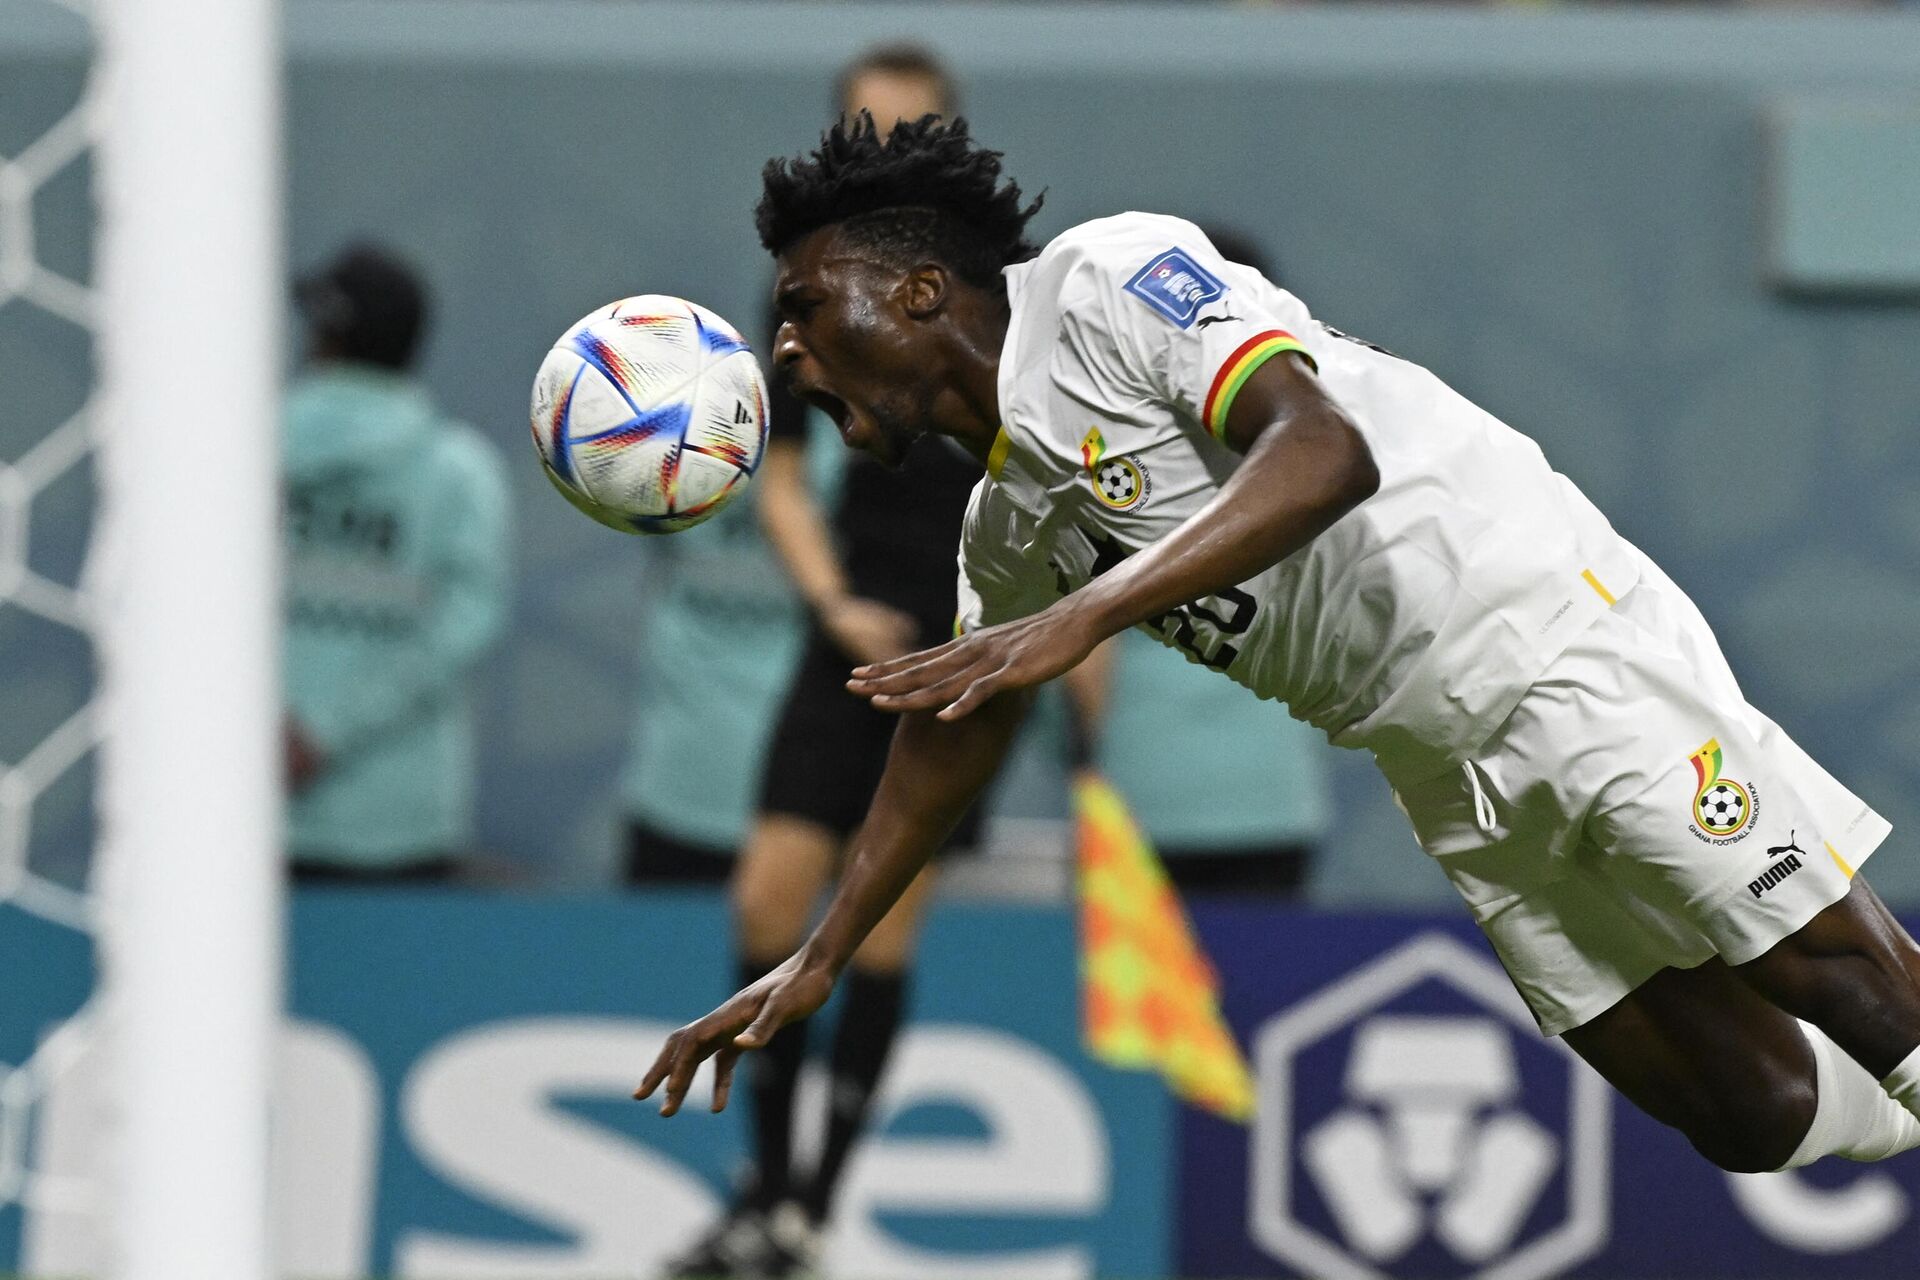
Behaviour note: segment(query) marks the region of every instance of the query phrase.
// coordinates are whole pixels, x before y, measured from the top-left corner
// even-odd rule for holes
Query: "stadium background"
[[[1910,211],[1877,224],[1872,193],[1920,187],[1920,15],[1876,12],[1033,5],[884,5],[288,0],[287,251],[300,264],[365,231],[391,241],[423,265],[442,300],[424,374],[449,407],[512,451],[520,523],[515,618],[485,682],[482,841],[534,887],[583,890],[607,885],[648,552],[580,520],[548,492],[523,445],[525,388],[546,342],[591,304],[642,289],[690,295],[738,318],[756,315],[767,270],[747,220],[762,160],[803,146],[825,111],[823,87],[852,50],[902,34],[936,46],[966,81],[969,115],[1027,185],[1048,190],[1040,232],[1129,206],[1241,226],[1274,248],[1291,286],[1326,319],[1419,361],[1528,434],[1696,597],[1753,698],[1907,833],[1920,826],[1920,513],[1909,496],[1920,478],[1920,262]],[[718,992],[719,959],[691,986],[609,971],[699,935],[700,906],[567,899],[414,902],[396,930],[435,943],[413,1000],[459,992],[467,1024],[534,1013],[678,1021]],[[1271,1250],[1216,1260],[1191,1253],[1191,1191],[1221,1157],[1204,1132],[1130,1081],[1075,1060],[1069,1024],[1025,1028],[1088,1083],[1112,1176],[1058,1193],[1104,1275],[1152,1275],[1161,1265],[1274,1267]],[[408,1274],[509,1274],[511,1259],[408,1253],[399,1240],[424,1228],[568,1248],[568,1218],[453,1174],[397,1129],[386,1130],[363,1265]],[[395,903],[299,907],[293,976],[296,1011],[351,1031],[374,1062],[376,1112],[399,1117],[416,1050],[396,1047],[411,1004],[359,987],[337,956]],[[1335,825],[1313,889],[1317,902],[1362,911],[1414,907],[1450,921],[1448,890],[1420,858],[1364,760],[1341,759]],[[85,331],[35,307],[0,307],[0,456],[9,459],[84,402],[90,378]],[[43,5],[0,0],[0,154],[14,155],[75,101],[87,61],[79,24]],[[16,760],[86,698],[90,660],[80,637],[11,606],[0,607],[0,759]],[[83,956],[10,911],[8,1038],[27,1043],[64,1010]],[[1730,1202],[1701,1211],[1735,1243],[1690,1267],[1630,1254],[1616,1196],[1609,1274],[1842,1275],[1745,1226]],[[89,276],[89,199],[84,158],[32,192],[33,257],[78,280]],[[82,563],[90,480],[83,465],[34,498],[34,569],[70,581]],[[78,878],[90,836],[84,763],[38,799],[31,822],[37,864]],[[507,927],[552,1006],[489,1007],[458,941]],[[922,1205],[917,1224],[874,1228],[935,1251],[1056,1244],[1065,1226],[942,1224]],[[960,904],[947,908],[950,965],[967,965],[961,927],[1064,936],[1058,908]],[[1053,751],[1035,744],[998,800],[1005,815],[1057,818],[1062,794]],[[928,1016],[1009,1029],[1028,1015],[1014,994],[969,1011],[929,964]],[[1313,937],[1415,937],[1426,923],[1362,917],[1270,921]],[[1920,905],[1920,865],[1898,840],[1874,866],[1874,883],[1903,909]],[[1848,1262],[1848,1275],[1893,1274],[1917,1244],[1910,1221]],[[1258,931],[1222,929],[1229,986],[1258,976]],[[1340,977],[1325,965],[1267,989],[1273,1010]],[[957,1142],[975,1100],[919,1116],[935,1137]],[[1425,1275],[1490,1274],[1444,1250],[1410,1256]],[[595,1109],[588,1121],[651,1143],[634,1122]],[[1620,1118],[1623,1152],[1667,1151]],[[1648,1177],[1701,1180],[1680,1152]],[[717,1185],[725,1163],[705,1147],[697,1172]],[[31,1233],[9,1210],[0,1245]]]

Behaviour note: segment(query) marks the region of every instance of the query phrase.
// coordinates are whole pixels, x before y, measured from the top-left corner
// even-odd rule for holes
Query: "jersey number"
[[[1257,613],[1258,603],[1251,595],[1237,587],[1228,587],[1213,595],[1176,608],[1143,622],[1164,640],[1181,649],[1195,661],[1217,671],[1225,671],[1239,655],[1238,647],[1227,638],[1245,634]],[[1130,553],[1113,538],[1080,528],[1095,552],[1090,581],[1120,564]],[[1056,585],[1063,596],[1072,590],[1064,570],[1055,563]]]
[[[1252,596],[1236,587],[1228,587],[1206,600],[1191,602],[1149,621],[1149,625],[1200,663],[1214,670],[1225,671],[1238,656],[1239,648],[1225,637],[1241,635],[1250,627],[1258,605]],[[1196,628],[1196,620],[1203,620],[1218,633],[1210,640],[1200,635]],[[1225,606],[1224,611],[1216,611],[1211,605]]]

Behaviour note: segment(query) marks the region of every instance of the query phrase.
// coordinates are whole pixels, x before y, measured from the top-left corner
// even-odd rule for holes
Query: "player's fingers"
[[[967,715],[996,693],[1006,682],[1003,668],[970,683],[962,694],[938,713],[938,718],[944,721],[954,721]]]
[[[981,668],[976,664],[970,664],[966,668],[920,687],[892,693],[878,693],[869,695],[870,703],[878,709],[891,712],[909,712],[944,707],[960,696],[979,675]]]
[[[656,1058],[643,1077],[633,1096],[637,1100],[645,1100],[655,1091],[668,1074],[677,1043],[683,1034],[680,1030],[669,1035]]]
[[[724,1036],[713,1029],[717,1013],[683,1030],[665,1081],[665,1088],[661,1114],[667,1117],[677,1113],[692,1085],[700,1064],[724,1043]]]
[[[971,659],[965,652],[938,652],[924,661],[897,668],[884,675],[861,676],[856,674],[848,680],[848,689],[866,697],[876,693],[899,693],[921,687],[948,674],[958,665],[966,665]]]
[[[660,1111],[662,1117],[670,1117],[679,1111],[692,1084],[701,1059],[704,1055],[681,1053],[666,1078],[664,1096]]]
[[[970,637],[958,637],[939,646],[902,655],[887,661],[866,664],[854,669],[852,673],[854,678],[864,680],[881,678],[943,656],[964,642]]]
[[[777,1007],[777,998],[769,998],[751,1024],[738,1035],[734,1037],[733,1044],[741,1049],[762,1049],[787,1020]]]
[[[723,1111],[728,1101],[735,1067],[742,1051],[732,1046],[722,1048],[714,1057],[715,1071],[714,1088],[711,1111],[717,1113]]]
[[[998,665],[991,649],[975,645],[937,651],[925,662],[898,670],[889,675],[864,678],[857,677],[849,681],[848,689],[862,696],[872,697],[878,695],[896,696],[917,692],[956,678],[986,662]]]

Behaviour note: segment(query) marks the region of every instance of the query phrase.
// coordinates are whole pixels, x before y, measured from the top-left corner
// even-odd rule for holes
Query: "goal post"
[[[284,277],[280,244],[280,43],[276,0],[93,0],[98,37],[97,133],[100,522],[94,583],[101,668],[100,894],[101,1000],[108,1066],[108,1273],[123,1280],[265,1280],[272,1273],[268,1196],[268,1099],[281,996],[277,451]]]

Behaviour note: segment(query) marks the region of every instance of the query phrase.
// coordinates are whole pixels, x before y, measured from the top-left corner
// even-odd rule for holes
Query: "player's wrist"
[[[823,976],[830,982],[836,981],[840,973],[851,958],[852,949],[835,947],[830,941],[816,934],[805,941],[794,957],[796,974],[817,974]]]
[[[1074,637],[1082,653],[1091,654],[1101,643],[1132,625],[1132,620],[1125,615],[1124,602],[1105,599],[1104,594],[1096,590],[1097,584],[1064,597],[1055,607],[1061,612],[1057,622]]]

